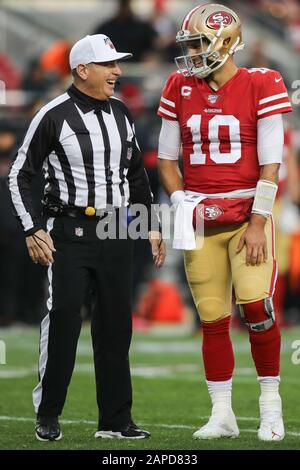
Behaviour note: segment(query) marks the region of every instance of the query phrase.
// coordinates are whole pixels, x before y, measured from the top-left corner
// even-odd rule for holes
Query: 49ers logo
[[[220,11],[210,15],[207,19],[206,22],[207,27],[211,28],[212,29],[219,29],[223,23],[224,26],[229,26],[232,22],[233,21],[233,17],[228,13],[224,11]]]
[[[206,207],[202,204],[200,204],[197,208],[198,215],[203,219],[206,220],[214,220],[216,219],[224,213],[224,210],[220,207],[216,205],[206,206]]]

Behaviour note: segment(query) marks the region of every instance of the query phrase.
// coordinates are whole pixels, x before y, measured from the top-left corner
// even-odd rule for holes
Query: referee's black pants
[[[48,269],[49,285],[48,314],[41,323],[41,333],[39,369],[39,383],[32,393],[36,413],[42,416],[59,416],[62,412],[75,363],[76,349],[81,327],[81,318],[80,311],[90,285],[90,280],[94,282],[98,304],[93,313],[91,326],[95,368],[97,401],[100,413],[99,418],[99,427],[117,427],[126,424],[131,418],[132,394],[129,360],[128,355],[132,332],[131,308],[132,256],[133,245],[131,239],[110,239],[100,240],[96,234],[97,219],[61,217],[48,220],[47,227],[55,245],[54,262]]]

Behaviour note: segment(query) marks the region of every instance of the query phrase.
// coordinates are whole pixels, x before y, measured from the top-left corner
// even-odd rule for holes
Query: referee
[[[151,221],[151,192],[135,136],[131,115],[124,104],[113,96],[115,84],[121,73],[117,60],[128,58],[131,54],[117,52],[108,36],[98,34],[84,37],[75,44],[70,53],[70,65],[74,81],[68,90],[43,107],[32,120],[9,174],[9,184],[14,210],[24,229],[29,254],[33,261],[48,266],[49,296],[47,303],[48,313],[41,323],[39,381],[33,392],[33,401],[36,414],[36,438],[43,441],[59,440],[62,436],[58,419],[63,409],[74,366],[78,339],[81,327],[80,311],[91,282],[96,286],[97,302],[92,318],[92,335],[96,381],[97,402],[99,409],[99,425],[95,437],[104,438],[115,437],[137,439],[150,437],[150,433],[139,429],[131,419],[132,390],[128,355],[132,332],[131,317],[132,241],[130,237],[98,238],[96,232],[98,221],[120,220],[121,208],[138,202],[146,207]],[[30,182],[42,167],[46,181],[44,203],[47,231],[43,230],[43,221],[32,209]],[[149,237],[155,266],[162,267],[165,257],[165,246],[158,232],[151,231],[148,223]]]

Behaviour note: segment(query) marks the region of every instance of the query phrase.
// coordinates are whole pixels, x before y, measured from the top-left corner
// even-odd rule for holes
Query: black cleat
[[[147,431],[139,429],[134,422],[131,421],[119,429],[101,429],[95,433],[95,438],[108,438],[129,439],[143,439],[148,438],[152,435]]]
[[[40,441],[57,441],[61,439],[62,435],[57,417],[52,417],[38,416],[37,418],[35,430],[36,432],[36,438]]]

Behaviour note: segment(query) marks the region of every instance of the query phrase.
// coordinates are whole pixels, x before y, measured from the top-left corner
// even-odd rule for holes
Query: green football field
[[[200,352],[201,348],[201,336],[194,337],[177,329],[172,334],[164,328],[152,329],[150,333],[135,333],[131,350],[131,360],[134,394],[134,405],[133,414],[136,422],[152,433],[151,439],[139,441],[113,440],[97,440],[92,436],[96,430],[97,418],[91,344],[88,326],[82,332],[78,349],[76,366],[61,421],[64,438],[58,442],[37,442],[34,436],[34,416],[31,400],[31,392],[37,381],[38,329],[14,329],[0,330],[0,337],[2,349],[5,341],[6,351],[6,364],[0,365],[0,449],[74,449],[131,450],[135,449],[170,450],[176,449],[189,450],[216,449],[300,449],[300,365],[293,364],[292,355],[295,351],[293,342],[300,339],[300,328],[283,331],[281,385],[286,427],[286,439],[279,443],[262,443],[257,440],[258,414],[258,399],[259,389],[249,351],[248,336],[246,332],[232,333],[235,351],[236,363],[233,390],[233,405],[241,431],[240,438],[214,441],[197,441],[192,439],[192,434],[200,425],[204,424],[209,414],[210,403],[205,384]]]

